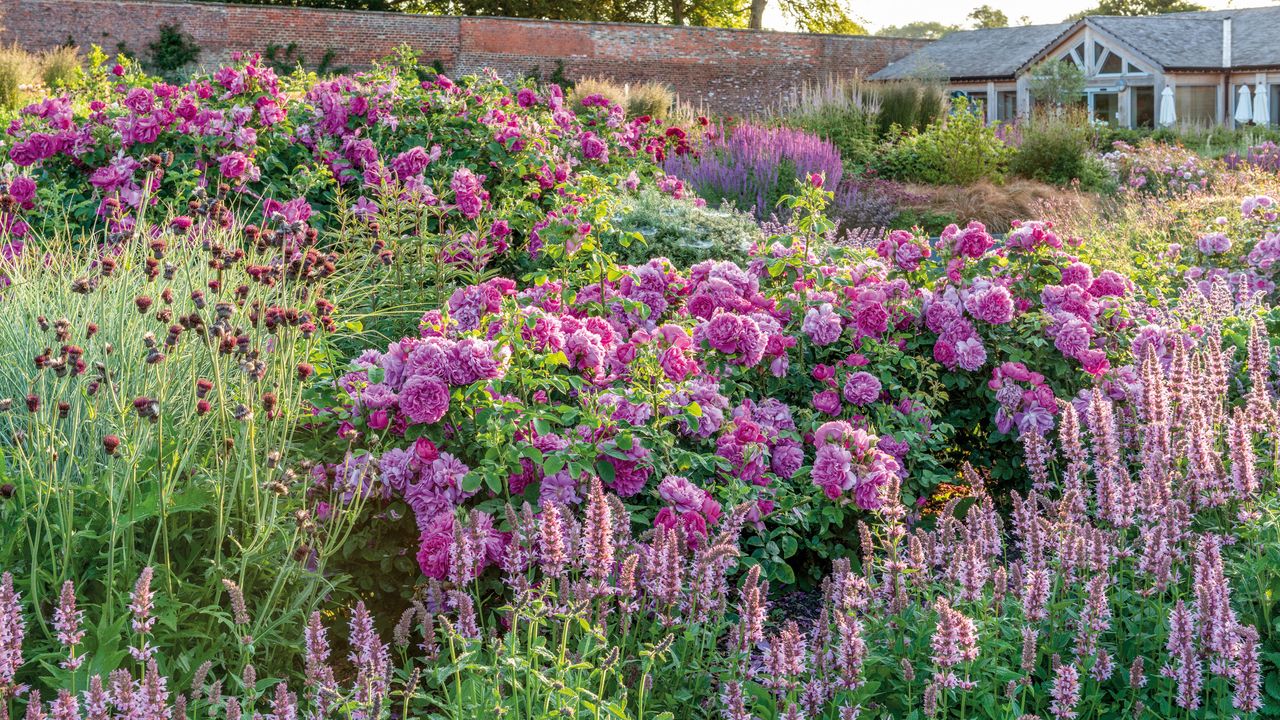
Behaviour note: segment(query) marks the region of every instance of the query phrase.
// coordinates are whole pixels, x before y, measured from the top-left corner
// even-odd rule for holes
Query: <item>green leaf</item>
[[[601,459],[597,461],[595,466],[599,477],[604,485],[609,485],[615,480],[616,474],[615,467],[606,460]]]
[[[464,491],[469,493],[477,491],[485,480],[477,471],[471,471],[462,479],[461,486]]]
[[[770,575],[773,580],[787,585],[791,585],[795,583],[796,578],[793,570],[789,565],[784,562],[775,564],[770,568]]]

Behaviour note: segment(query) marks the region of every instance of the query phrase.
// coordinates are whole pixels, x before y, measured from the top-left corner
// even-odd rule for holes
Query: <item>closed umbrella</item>
[[[1239,91],[1234,118],[1237,123],[1246,124],[1251,121],[1253,117],[1252,98],[1250,89],[1248,85],[1242,85]]]
[[[1167,127],[1173,125],[1177,120],[1176,115],[1174,90],[1171,86],[1166,86],[1161,94],[1161,98],[1159,116],[1159,125]]]
[[[1256,124],[1261,125],[1270,125],[1271,112],[1269,106],[1269,86],[1259,83],[1253,102],[1253,119]]]

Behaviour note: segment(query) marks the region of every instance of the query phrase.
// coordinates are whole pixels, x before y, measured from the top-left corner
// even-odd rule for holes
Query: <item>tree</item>
[[[1100,0],[1096,8],[1079,13],[1074,19],[1089,15],[1144,16],[1180,12],[1202,11],[1208,9],[1204,6],[1187,0]]]
[[[985,4],[976,8],[968,15],[968,19],[973,21],[975,29],[1003,28],[1009,26],[1009,21],[1007,16],[1004,12]]]
[[[1028,90],[1032,98],[1038,102],[1047,103],[1060,108],[1075,101],[1084,91],[1087,82],[1084,73],[1074,62],[1067,60],[1046,60],[1032,68],[1028,76]]]
[[[840,0],[779,0],[779,6],[785,16],[794,22],[797,28],[806,32],[862,35],[867,31],[847,13]],[[751,0],[747,27],[754,29],[762,29],[764,15],[768,0]]]
[[[961,29],[955,25],[948,25],[935,21],[916,21],[907,24],[886,26],[874,33],[878,36],[917,39],[937,39]]]

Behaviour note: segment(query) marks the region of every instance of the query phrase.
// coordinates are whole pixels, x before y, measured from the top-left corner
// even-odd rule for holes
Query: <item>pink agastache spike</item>
[[[611,509],[605,497],[603,487],[599,478],[592,478],[588,499],[586,523],[583,532],[584,554],[586,558],[587,575],[602,587],[614,570],[613,518]]]
[[[1261,699],[1262,679],[1259,662],[1259,635],[1257,629],[1248,625],[1242,625],[1237,630],[1234,662],[1230,673],[1233,684],[1232,706],[1243,712],[1255,712],[1261,709],[1262,705]]]
[[[1079,672],[1074,664],[1061,664],[1057,669],[1050,694],[1051,700],[1049,711],[1052,716],[1058,720],[1071,720],[1077,716],[1076,708],[1080,699],[1080,685]]]
[[[23,663],[22,649],[25,633],[25,621],[22,614],[21,595],[14,590],[12,574],[5,572],[0,577],[0,698],[7,698],[15,689],[16,673]]]
[[[129,653],[139,662],[144,662],[154,654],[155,650],[150,644],[147,638],[156,621],[152,614],[154,599],[154,593],[151,587],[154,571],[149,565],[141,571],[132,593],[129,608],[132,614],[131,627],[139,640],[139,645],[129,647]]]
[[[567,560],[567,552],[565,544],[564,531],[559,508],[555,503],[547,503],[542,510],[540,525],[539,546],[540,563],[544,574],[552,578],[559,578],[563,576],[566,568]]]
[[[85,658],[76,655],[76,646],[83,640],[85,632],[80,628],[84,612],[77,609],[77,602],[73,582],[68,580],[63,583],[58,606],[54,614],[53,623],[58,640],[67,650],[68,656],[59,664],[65,669],[74,671],[80,667]]]
[[[1198,709],[1201,701],[1200,694],[1203,687],[1203,672],[1202,663],[1196,645],[1196,622],[1194,612],[1180,599],[1175,602],[1169,616],[1169,631],[1166,647],[1169,654],[1171,666],[1169,671],[1176,682],[1177,686],[1175,701],[1178,707],[1188,710]]]

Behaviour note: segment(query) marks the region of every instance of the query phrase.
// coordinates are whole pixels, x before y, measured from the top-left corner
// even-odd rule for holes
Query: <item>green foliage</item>
[[[877,119],[880,136],[888,135],[894,126],[904,130],[923,130],[941,116],[945,109],[946,102],[944,94],[944,89],[940,83],[922,79],[914,79],[885,83],[879,89],[880,106]]]
[[[980,29],[1003,28],[1008,27],[1009,21],[1008,17],[1003,11],[985,4],[976,8],[968,14],[968,19],[973,22],[975,29]]]
[[[82,71],[82,61],[79,55],[78,48],[70,46],[62,46],[41,55],[41,80],[48,89],[61,89],[70,84]]]
[[[38,59],[15,45],[5,48],[0,48],[0,108],[12,110],[22,106],[26,101],[22,90],[23,86],[34,82],[37,76]]]
[[[707,259],[730,260],[746,265],[749,251],[755,242],[763,240],[759,228],[751,216],[727,206],[718,210],[699,205],[688,199],[677,200],[650,187],[623,202],[623,206],[612,221],[613,231],[603,242],[603,248],[615,255],[620,263],[641,264],[652,258],[667,257],[678,267],[685,268]]]
[[[199,57],[201,50],[194,38],[183,30],[179,23],[166,23],[160,27],[157,39],[148,45],[147,65],[150,70],[167,79],[177,78],[183,70],[187,69],[196,62]]]
[[[877,142],[877,130],[875,117],[852,105],[832,105],[808,108],[803,112],[788,116],[785,120],[786,124],[806,131],[823,138],[835,145],[839,150],[847,172],[853,174],[867,166],[873,158]]]
[[[915,39],[937,39],[961,29],[958,25],[947,24],[937,21],[916,21],[900,25],[889,25],[877,31],[875,35],[886,37],[897,37]]]
[[[969,106],[967,99],[961,97],[953,101],[952,111],[947,117],[932,123],[922,132],[909,131],[896,140],[886,141],[877,160],[878,168],[883,176],[902,180],[938,184],[966,185],[981,180],[1000,181],[1014,151],[997,136],[994,127],[987,126],[977,110]]]
[[[1028,90],[1034,101],[1060,107],[1077,102],[1084,90],[1086,80],[1083,72],[1074,62],[1059,60],[1047,60],[1032,68],[1028,75]]]
[[[779,0],[780,7],[784,15],[793,21],[797,29],[805,32],[853,35],[865,35],[867,30],[850,16],[841,0]]]
[[[1078,183],[1083,187],[1091,189],[1102,189],[1109,180],[1108,173],[1097,157],[1093,147],[1094,130],[1083,113],[1048,113],[1040,112],[1020,127],[1021,142],[1010,160],[1010,172],[1019,176],[1059,185]]]
[[[253,307],[295,306],[323,286],[311,280],[271,286],[251,280],[244,263],[222,265],[220,252],[244,251],[247,263],[273,263],[273,251],[258,248],[239,231],[218,231],[205,236],[216,252],[175,232],[144,224],[140,229],[156,241],[123,243],[108,267],[95,244],[67,236],[41,238],[42,250],[5,265],[7,322],[0,329],[0,355],[22,359],[0,367],[0,398],[35,398],[35,411],[0,413],[0,483],[12,483],[14,501],[0,501],[0,564],[20,578],[30,602],[44,608],[56,603],[63,581],[75,580],[83,604],[98,607],[103,623],[82,648],[93,655],[93,672],[109,672],[124,653],[121,634],[107,630],[128,618],[128,592],[143,567],[151,567],[168,597],[152,638],[174,651],[163,670],[185,679],[206,659],[232,672],[253,652],[264,674],[285,672],[297,663],[295,638],[281,629],[301,623],[319,600],[341,586],[342,577],[307,567],[326,568],[352,518],[316,518],[308,508],[309,462],[291,442],[304,408],[297,367],[324,354],[327,342],[293,327],[269,329],[249,319]],[[353,255],[360,268],[328,278],[323,293],[339,304],[368,291],[377,269],[374,257]],[[237,648],[217,638],[229,624],[222,579],[238,583],[254,611],[251,623],[237,631],[253,639]],[[213,278],[245,289],[241,306],[209,287]],[[243,353],[223,342],[233,326],[244,337]],[[142,271],[154,254],[163,259],[165,275]],[[31,637],[31,650],[51,651],[51,637]]]
[[[593,95],[599,95],[607,99],[613,104],[627,108],[627,89],[621,84],[605,78],[581,78],[576,80],[569,95],[570,104],[576,107],[583,98]]]
[[[1203,5],[1185,0],[1101,0],[1096,8],[1086,14],[1099,15],[1139,16],[1171,13],[1202,11],[1208,9]]]
[[[306,65],[306,58],[298,51],[299,45],[295,42],[291,42],[284,46],[276,44],[269,44],[263,52],[263,59],[277,74],[286,75]],[[349,72],[350,68],[346,66],[335,65],[337,58],[337,52],[330,47],[323,54],[315,69],[315,73],[319,76],[337,75]]]
[[[649,116],[658,120],[666,120],[675,101],[674,93],[666,83],[655,81],[650,81],[628,86],[626,90],[626,101],[624,106],[629,117]]]

